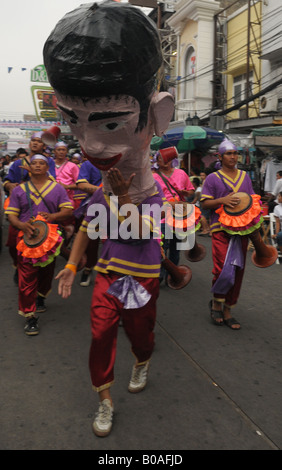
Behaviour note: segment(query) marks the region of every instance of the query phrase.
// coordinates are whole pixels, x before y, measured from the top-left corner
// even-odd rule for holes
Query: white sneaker
[[[87,287],[90,285],[91,279],[91,270],[84,270],[81,277],[80,286],[84,286]]]
[[[93,424],[93,428],[94,432],[97,436],[104,437],[108,435],[110,433],[112,426],[113,410],[114,412],[113,406],[111,403],[109,399],[105,399],[99,404],[99,408],[94,421]]]
[[[134,365],[132,371],[132,373],[128,388],[128,390],[132,393],[136,393],[142,391],[145,387],[147,383],[147,379],[149,366],[149,361],[147,361],[144,365],[138,366]]]

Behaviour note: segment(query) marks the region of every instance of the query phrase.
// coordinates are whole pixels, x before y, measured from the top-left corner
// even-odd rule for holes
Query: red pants
[[[19,298],[19,314],[27,317],[32,315],[36,310],[36,299],[38,294],[45,298],[51,289],[55,266],[55,260],[45,267],[36,267],[29,263],[23,263],[22,257],[19,254],[18,259],[18,276]]]
[[[122,303],[115,297],[107,293],[107,290],[114,281],[122,276],[114,274],[105,275],[98,273],[96,279],[92,297],[91,314],[91,321],[92,339],[89,357],[89,366],[93,388],[98,392],[111,386],[114,380],[114,366],[116,354],[117,338],[120,316],[122,317],[123,325],[125,331],[131,343],[132,352],[136,357],[138,363],[147,362],[150,358],[154,348],[154,329],[156,318],[156,303],[159,292],[159,279],[134,278],[152,295],[149,301],[144,307],[136,309],[124,309]]]
[[[213,278],[212,285],[217,280],[223,268],[224,263],[226,255],[228,248],[230,237],[225,231],[220,231],[212,233],[212,248],[213,268],[212,272],[214,276]],[[228,306],[232,306],[236,304],[239,297],[242,282],[244,273],[244,268],[240,269],[236,269],[235,281],[234,286],[232,286],[225,296],[224,298],[222,294],[214,294],[214,299],[220,302],[224,302]],[[242,248],[244,259],[246,259],[246,255],[248,243],[248,236],[242,236]]]

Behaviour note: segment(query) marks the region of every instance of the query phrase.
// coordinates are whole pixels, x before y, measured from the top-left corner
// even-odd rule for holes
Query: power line
[[[277,87],[277,86],[282,85],[282,79],[279,80],[273,83],[259,92],[250,96],[249,98],[241,101],[235,105],[229,108],[214,114],[216,116],[221,116],[229,113],[242,107],[243,105],[255,100],[257,98],[263,95]]]

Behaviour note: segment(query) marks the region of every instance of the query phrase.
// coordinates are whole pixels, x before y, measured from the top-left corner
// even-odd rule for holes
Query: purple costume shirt
[[[25,183],[23,183],[14,189],[11,195],[10,202],[5,214],[17,216],[21,222],[27,222],[32,216],[35,217],[40,212],[56,213],[61,209],[64,208],[72,209],[73,207],[65,189],[58,183],[48,180],[40,190],[41,193],[48,206],[48,208],[39,194],[33,186],[30,181],[27,183],[29,188],[32,211],[32,215],[31,213],[27,195]]]
[[[157,191],[149,197],[136,206],[145,223],[150,227],[151,235],[149,239],[135,239],[131,238],[124,240],[120,235],[121,225],[124,219],[117,211],[118,207],[115,205],[111,205],[112,213],[110,209],[110,197],[105,194],[101,188],[94,193],[89,203],[87,213],[88,214],[91,206],[95,208],[95,204],[100,204],[105,208],[107,216],[106,224],[107,228],[107,237],[103,243],[101,255],[95,267],[98,272],[106,274],[112,272],[139,277],[154,278],[159,278],[161,261],[160,240],[160,220],[156,220],[156,213],[152,206],[155,205],[160,214],[160,209],[163,205],[163,196]],[[91,235],[91,230],[96,230],[91,225],[91,221],[99,215],[86,215],[81,225],[80,230],[86,232]],[[116,222],[113,231],[112,217],[114,217]],[[146,203],[146,211],[144,206]]]
[[[252,185],[251,180],[246,172],[242,170],[237,170],[237,176],[233,179],[226,175],[222,170],[217,170],[219,171],[209,174],[206,178],[202,190],[201,199],[199,200],[203,201],[207,199],[216,199],[221,198],[226,196],[232,192],[243,192],[247,193],[251,195],[255,194]],[[214,209],[211,212],[211,222],[210,224],[211,232],[219,231],[222,230],[222,226],[218,220],[219,216]]]

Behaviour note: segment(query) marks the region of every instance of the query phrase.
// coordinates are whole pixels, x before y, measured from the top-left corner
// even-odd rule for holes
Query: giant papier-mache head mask
[[[162,64],[162,55],[158,32],[153,22],[137,9],[129,5],[122,5],[110,0],[90,6],[86,4],[67,14],[57,25],[49,37],[44,47],[44,58],[49,80],[54,89],[66,95],[90,98],[112,95],[127,95],[135,97],[140,103],[148,98],[157,85],[157,74]]]
[[[51,33],[44,46],[44,60],[49,80],[57,96],[59,105],[63,101],[62,97],[72,97],[86,103],[108,97],[115,98],[118,106],[118,96],[131,97],[139,103],[138,119],[134,131],[137,137],[146,128],[146,145],[148,145],[153,134],[161,135],[165,132],[172,116],[174,107],[173,98],[167,93],[159,92],[161,85],[161,73],[163,61],[160,38],[155,24],[139,9],[130,5],[116,2],[112,0],[107,0],[100,3],[82,5],[62,18]],[[136,177],[133,186],[138,184],[144,187],[153,184],[148,172],[144,167],[150,168],[148,151],[145,166],[144,155],[139,154],[138,159],[132,167],[126,156],[116,165],[121,169],[129,171],[141,165],[143,174],[141,183]],[[88,147],[89,152],[85,147],[91,137],[88,132],[87,140],[86,134],[72,126],[75,121],[69,115],[69,124],[89,159],[95,164],[94,144]],[[115,140],[118,134],[109,136],[108,141],[117,146]],[[103,150],[104,158],[111,153]]]

